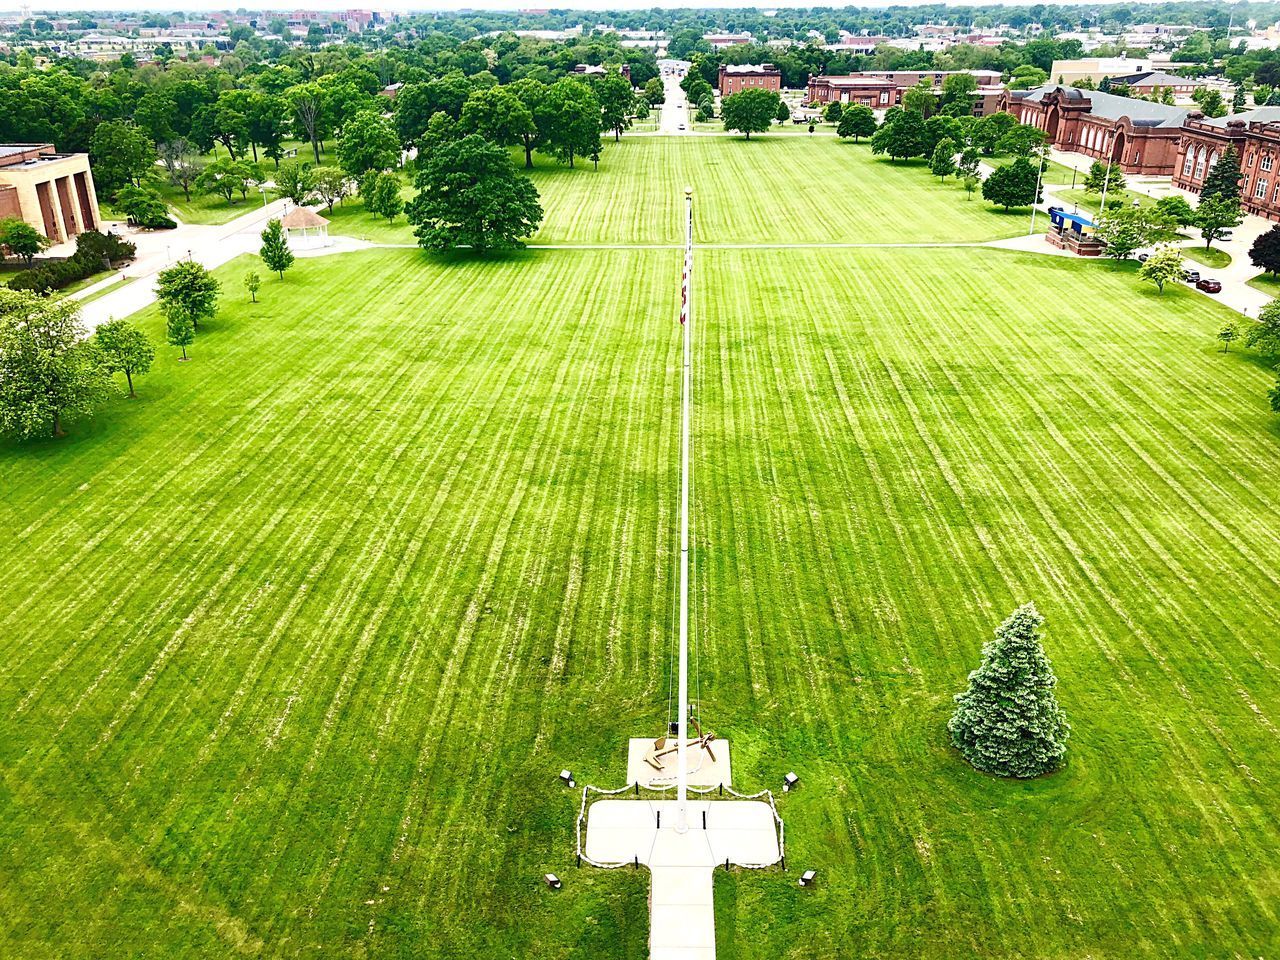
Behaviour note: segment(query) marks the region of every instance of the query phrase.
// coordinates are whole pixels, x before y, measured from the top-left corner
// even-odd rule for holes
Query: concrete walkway
[[[72,299],[83,300],[107,288],[113,288],[110,292],[83,306],[80,314],[89,331],[113,318],[128,316],[155,302],[158,273],[184,257],[193,259],[211,270],[245,253],[256,253],[261,244],[260,235],[267,220],[283,216],[288,200],[280,199],[265,207],[259,206],[224,225],[182,225],[170,231],[131,231],[117,224],[117,232],[138,246],[137,258],[124,269],[72,295]],[[304,258],[332,255],[385,246],[352,237],[335,235],[325,247],[306,247],[290,244],[295,257]],[[119,284],[122,274],[127,281]]]
[[[259,235],[267,219],[283,216],[286,200],[278,200],[264,207],[258,206],[226,224],[217,226],[183,224],[172,231],[131,231],[117,227],[117,232],[137,245],[137,257],[122,271],[128,282],[83,306],[80,315],[90,331],[110,319],[130,315],[155,302],[157,274],[181,258],[188,257],[211,269],[227,262],[240,254],[256,250],[260,244]],[[79,298],[85,298],[108,283],[104,281],[79,292]],[[106,278],[115,283],[116,277]]]
[[[1247,317],[1257,318],[1260,309],[1273,299],[1271,295],[1248,285],[1248,281],[1263,273],[1249,260],[1249,250],[1256,238],[1276,225],[1260,217],[1247,215],[1241,225],[1232,230],[1232,239],[1216,241],[1213,247],[1228,254],[1232,262],[1225,268],[1210,268],[1187,257],[1187,267],[1199,270],[1202,277],[1220,280],[1223,286],[1221,293],[1203,295]],[[1126,190],[1156,199],[1169,196],[1181,196],[1194,206],[1198,203],[1198,196],[1172,186],[1172,178],[1130,175],[1126,177]],[[1043,233],[1048,227],[1047,216],[1042,229],[1037,216],[1036,236],[991,242],[989,246],[1071,256],[1043,241]],[[1051,148],[1050,160],[1077,171],[1080,184],[1095,158]],[[1057,205],[1071,211],[1077,206],[1072,200],[1059,196],[1046,188],[1039,209],[1047,212],[1048,206]],[[1177,242],[1184,249],[1204,247],[1203,239],[1193,238]],[[984,176],[991,171],[984,163]]]
[[[650,870],[650,960],[715,960],[715,929],[713,890],[714,870],[728,861],[735,864],[772,864],[781,859],[777,831],[770,805],[756,800],[691,800],[688,805],[690,827],[684,834],[676,831],[677,803],[673,800],[608,799],[594,802],[588,810],[585,855],[598,863],[638,863]]]

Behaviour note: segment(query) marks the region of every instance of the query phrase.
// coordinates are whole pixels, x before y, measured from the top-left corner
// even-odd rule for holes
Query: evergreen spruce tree
[[[280,220],[271,218],[261,235],[262,244],[260,255],[268,269],[277,273],[282,281],[285,272],[293,263],[295,258],[288,246]]]
[[[996,631],[994,640],[984,644],[981,666],[969,675],[968,690],[956,696],[957,709],[947,725],[954,745],[976,769],[996,775],[1023,778],[1035,777],[1058,768],[1065,753],[1070,728],[1053,692],[1057,681],[1041,644],[1040,628],[1044,621],[1031,603],[1017,609]]]
[[[1201,202],[1217,197],[1237,200],[1241,197],[1240,184],[1240,159],[1234,147],[1228,147],[1207,174],[1200,196]]]

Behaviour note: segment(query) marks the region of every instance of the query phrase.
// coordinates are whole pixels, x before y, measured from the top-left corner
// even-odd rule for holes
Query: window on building
[[[1194,148],[1188,148],[1184,160],[1182,171],[1183,176],[1190,176],[1194,165]]]
[[[1258,179],[1254,192],[1254,199],[1261,199],[1265,197],[1268,185],[1268,180],[1261,178]]]
[[[1271,171],[1273,167],[1273,156],[1270,154],[1265,154],[1261,156],[1260,169],[1267,172]]]
[[[1202,146],[1197,152],[1197,158],[1195,167],[1194,178],[1198,180],[1204,177],[1205,172],[1206,152]]]
[[[1273,191],[1272,200],[1272,204],[1280,202],[1280,180],[1278,180]]]

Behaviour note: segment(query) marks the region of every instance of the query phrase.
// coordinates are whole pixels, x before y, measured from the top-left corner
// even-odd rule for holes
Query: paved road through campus
[[[684,73],[685,66],[679,61],[661,61],[662,68],[670,70],[663,74],[665,100],[660,113],[658,134],[682,135],[690,133],[687,100],[684,92],[679,85]]]

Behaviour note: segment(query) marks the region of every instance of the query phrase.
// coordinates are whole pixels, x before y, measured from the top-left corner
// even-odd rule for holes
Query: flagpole
[[[688,603],[689,571],[689,471],[691,367],[691,349],[693,317],[691,287],[693,242],[692,221],[692,187],[686,187],[686,239],[683,284],[682,322],[683,332],[681,451],[681,482],[680,501],[681,521],[679,647],[678,686],[677,760],[678,768],[676,833],[688,832],[687,790],[688,784],[687,763],[688,715]]]

